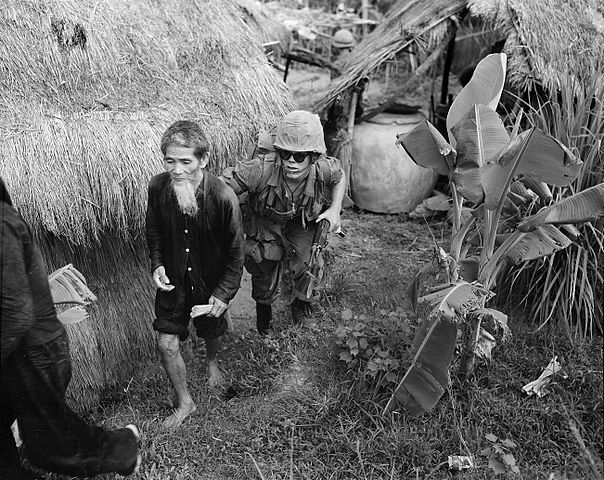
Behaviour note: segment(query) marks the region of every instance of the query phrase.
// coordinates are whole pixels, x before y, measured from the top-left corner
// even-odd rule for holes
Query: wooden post
[[[284,83],[286,82],[289,71],[290,66],[292,61],[291,57],[288,57],[286,61],[286,63],[284,75],[283,79]]]
[[[368,18],[368,0],[362,0],[362,19],[366,21]],[[363,39],[366,37],[367,33],[367,23],[363,23],[362,30],[362,35]]]
[[[352,93],[350,102],[349,113],[346,132],[346,138],[342,147],[340,150],[340,158],[346,181],[346,187],[347,195],[350,196],[350,183],[352,163],[352,155],[355,117],[356,113],[356,106],[358,97],[358,93],[355,88]]]

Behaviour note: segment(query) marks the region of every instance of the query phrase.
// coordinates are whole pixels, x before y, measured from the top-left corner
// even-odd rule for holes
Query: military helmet
[[[313,152],[321,154],[326,154],[326,148],[324,138],[323,128],[318,115],[305,110],[297,110],[289,113],[277,124],[276,137],[274,143],[274,147],[283,150],[295,152]]]
[[[355,44],[354,38],[352,34],[349,30],[343,29],[339,29],[334,35],[332,39],[332,47],[341,49],[346,48],[353,48]]]

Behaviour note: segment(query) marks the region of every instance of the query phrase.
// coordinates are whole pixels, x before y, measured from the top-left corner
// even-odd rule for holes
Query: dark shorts
[[[155,310],[156,318],[152,326],[158,332],[178,335],[181,341],[187,340],[189,333],[190,312],[193,305],[208,304],[209,296],[194,294],[189,285],[185,285],[183,289],[178,287],[168,292],[157,290],[155,301]],[[214,339],[222,336],[227,331],[227,322],[223,315],[219,317],[212,317],[205,315],[193,318],[193,324],[196,330],[197,336],[206,339]]]

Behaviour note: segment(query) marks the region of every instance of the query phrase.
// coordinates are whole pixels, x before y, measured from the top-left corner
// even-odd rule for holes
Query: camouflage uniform
[[[252,276],[252,296],[259,304],[273,304],[279,293],[278,289],[283,261],[287,259],[294,282],[293,297],[306,300],[306,293],[297,289],[296,285],[303,276],[309,260],[312,240],[317,227],[314,221],[331,203],[331,187],[340,182],[343,176],[339,160],[322,155],[310,167],[309,173],[303,183],[298,201],[292,201],[292,196],[285,186],[281,162],[275,153],[263,151],[255,154],[251,160],[240,163],[224,172],[224,178],[243,202],[244,229],[246,234],[245,253],[245,268]],[[317,301],[319,295],[314,295],[311,300]]]

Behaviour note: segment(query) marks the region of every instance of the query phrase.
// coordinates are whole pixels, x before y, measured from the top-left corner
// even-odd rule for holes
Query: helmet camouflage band
[[[310,112],[301,110],[297,110],[289,113],[281,120],[277,127],[276,136],[274,146],[280,149],[295,152],[313,152],[321,154],[326,154],[326,149],[322,125],[320,121],[319,116]]]

